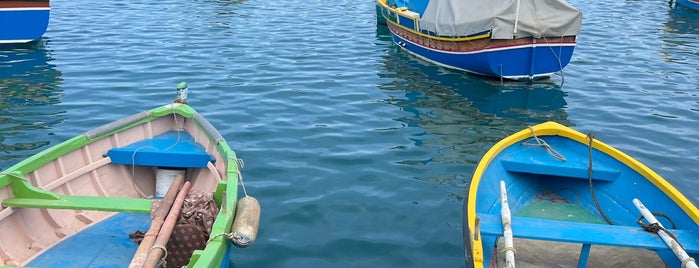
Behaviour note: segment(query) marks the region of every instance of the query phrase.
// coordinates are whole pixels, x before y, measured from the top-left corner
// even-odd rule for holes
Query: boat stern
[[[48,28],[50,9],[49,0],[43,1],[0,1],[0,43],[27,43],[41,38]]]

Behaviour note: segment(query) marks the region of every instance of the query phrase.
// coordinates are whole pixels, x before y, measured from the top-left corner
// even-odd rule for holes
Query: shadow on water
[[[63,94],[61,88],[61,73],[52,62],[52,57],[46,47],[47,39],[42,39],[27,44],[11,45],[0,45],[0,169],[6,168],[18,161],[35,153],[52,142],[45,135],[54,125],[59,124],[65,119],[65,112],[58,105]]]

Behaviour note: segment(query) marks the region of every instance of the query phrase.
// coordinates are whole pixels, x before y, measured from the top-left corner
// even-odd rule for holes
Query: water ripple
[[[211,0],[130,2],[106,0],[98,4],[77,0],[52,0],[52,15],[48,31],[41,41],[28,46],[0,48],[0,157],[0,168],[5,168],[42,149],[123,116],[171,101],[178,83],[186,80],[190,86],[190,103],[217,127],[245,164],[243,172],[248,192],[261,200],[262,214],[260,233],[255,246],[233,252],[232,261],[235,267],[424,267],[463,267],[461,221],[464,190],[480,157],[498,140],[529,125],[551,120],[596,134],[597,138],[641,160],[673,183],[698,204],[697,181],[699,107],[697,67],[699,63],[699,15],[663,1],[569,1],[584,12],[583,27],[573,59],[563,73],[535,83],[506,83],[446,70],[409,56],[393,45],[386,27],[376,25],[373,1],[303,1]]]

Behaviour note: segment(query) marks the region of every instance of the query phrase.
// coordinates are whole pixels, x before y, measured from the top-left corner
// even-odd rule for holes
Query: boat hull
[[[172,170],[184,175],[185,180],[191,183],[190,193],[202,193],[221,209],[211,214],[210,241],[204,240],[201,247],[186,258],[190,267],[228,267],[228,255],[232,243],[220,234],[229,233],[233,223],[237,201],[238,169],[236,156],[215,128],[190,106],[176,103],[159,107],[127,117],[79,135],[32,156],[0,173],[0,238],[0,266],[54,267],[62,263],[69,267],[100,267],[112,265],[125,268],[133,258],[138,246],[128,235],[137,231],[146,231],[151,222],[150,213],[158,199],[157,193],[161,170]]]
[[[387,25],[391,33],[393,42],[402,49],[422,59],[444,67],[480,75],[516,80],[534,80],[548,77],[566,67],[571,60],[576,43],[575,36],[507,39],[493,39],[486,33],[471,38],[457,37],[452,38],[436,36],[419,32],[419,14],[406,10],[400,10],[386,6],[385,2],[377,1],[377,23]]]
[[[2,0],[0,3],[0,43],[27,43],[41,38],[46,31],[49,23],[50,11],[49,1],[8,1]]]
[[[676,3],[688,8],[699,11],[699,1],[697,0],[676,0]]]
[[[617,248],[639,248],[649,250],[657,255],[657,261],[670,267],[679,267],[681,263],[669,248],[655,234],[644,232],[637,222],[641,214],[631,202],[636,198],[644,202],[651,211],[662,213],[672,220],[661,219],[661,223],[677,236],[692,258],[699,258],[699,210],[675,188],[652,170],[622,152],[594,139],[591,144],[586,135],[555,123],[549,122],[523,130],[504,139],[492,147],[479,162],[466,192],[464,203],[464,238],[466,267],[491,267],[498,261],[498,243],[503,234],[501,215],[500,180],[505,183],[512,219],[514,238],[574,244],[583,249],[578,260],[583,266],[597,267],[592,258],[588,259],[590,247],[611,246],[610,252],[621,252]],[[589,159],[592,159],[592,178],[589,177]],[[558,265],[576,265],[576,263],[559,263]],[[548,151],[539,141],[553,149]],[[638,254],[648,256],[646,250]],[[563,156],[564,160],[557,159],[557,155]],[[533,140],[534,134],[539,140]]]

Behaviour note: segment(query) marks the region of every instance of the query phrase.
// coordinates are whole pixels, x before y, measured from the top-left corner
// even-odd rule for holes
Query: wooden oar
[[[156,212],[154,216],[149,229],[144,236],[128,268],[141,268],[145,262],[149,252],[152,247],[168,213],[178,193],[179,189],[184,184],[184,176],[178,174],[163,199],[161,205]]]
[[[634,198],[633,201],[634,204],[641,213],[644,218],[648,221],[648,224],[656,224],[662,229],[656,233],[668,246],[682,262],[682,268],[697,268],[697,265],[694,259],[690,257],[682,247],[679,242],[674,239],[667,233],[661,223],[659,223],[657,219],[650,210],[647,209],[639,199]]]
[[[513,234],[511,224],[511,213],[509,207],[507,195],[505,182],[501,180],[500,182],[501,202],[501,215],[503,227],[503,234],[505,241],[505,267],[510,268],[515,268],[515,260],[513,238]]]
[[[191,185],[189,181],[184,183],[184,184],[178,194],[157,237],[154,244],[149,251],[146,261],[143,267],[146,268],[155,268],[159,263],[163,255],[166,251],[166,246],[169,239],[177,222],[183,205]]]

